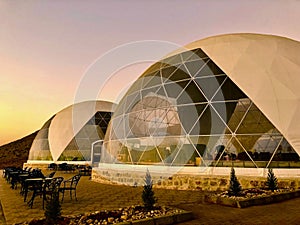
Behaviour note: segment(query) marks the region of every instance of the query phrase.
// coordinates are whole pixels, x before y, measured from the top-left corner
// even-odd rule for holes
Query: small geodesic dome
[[[183,48],[173,52],[163,59],[155,63],[141,75],[131,87],[120,102],[112,118],[104,143],[106,157],[101,158],[103,163],[115,163],[174,166],[191,165],[214,166],[222,166],[224,162],[230,160],[230,166],[262,168],[279,166],[278,161],[299,161],[300,145],[300,115],[299,111],[300,103],[300,77],[300,42],[278,36],[254,34],[229,34],[207,38],[190,44]]]
[[[72,105],[62,110],[56,114],[45,123],[38,133],[32,144],[29,154],[28,162],[33,161],[91,161],[92,144],[100,140],[103,140],[105,134],[114,109],[114,104],[106,101],[87,101]]]

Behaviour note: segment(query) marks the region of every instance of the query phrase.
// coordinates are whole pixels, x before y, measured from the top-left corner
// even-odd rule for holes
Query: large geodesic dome
[[[29,154],[28,162],[39,161],[51,161],[55,162],[60,161],[92,161],[92,157],[93,143],[103,140],[115,106],[113,103],[105,101],[87,101],[72,105],[62,110],[49,119],[43,126],[38,133],[32,144]]]
[[[300,101],[299,77],[300,69],[300,42],[278,36],[254,34],[230,34],[217,36],[194,42],[170,54],[160,61],[155,63],[140,76],[131,87],[120,102],[113,116],[104,141],[105,156],[100,160],[104,163],[114,163],[171,166],[227,166],[260,168],[279,167],[299,167],[300,139],[300,115],[299,111]]]

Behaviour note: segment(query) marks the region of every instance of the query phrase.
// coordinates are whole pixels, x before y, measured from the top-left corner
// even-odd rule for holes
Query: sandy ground
[[[182,225],[215,224],[274,224],[278,224],[282,225],[289,224],[300,224],[300,198],[274,204],[261,206],[257,206],[241,209],[209,204],[203,202],[203,197],[205,193],[200,191],[182,191],[159,189],[155,189],[155,194],[158,199],[158,204],[163,205],[171,206],[191,211],[194,213],[195,219],[188,222],[182,223]],[[142,187],[133,187],[102,184],[91,181],[89,177],[83,176],[79,182],[77,193],[78,201],[71,200],[68,194],[65,195],[65,199],[62,205],[62,215],[79,214],[89,212],[98,211],[106,209],[116,209],[131,205],[142,204],[141,195],[142,191]],[[12,224],[36,218],[43,217],[44,211],[42,208],[42,202],[40,198],[36,199],[31,210],[20,194],[20,187],[16,190],[10,189],[10,185],[6,182],[4,178],[0,177],[0,199],[5,218],[5,221],[0,209],[0,224]],[[66,179],[73,176],[75,174],[61,173],[56,176],[62,176]]]

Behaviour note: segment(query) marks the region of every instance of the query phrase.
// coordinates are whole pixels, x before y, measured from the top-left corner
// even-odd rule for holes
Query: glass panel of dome
[[[232,100],[237,100],[245,98],[247,98],[248,97],[227,77],[227,78],[224,83],[219,90],[215,96],[214,96],[212,101],[222,101],[227,100],[225,101]]]
[[[138,161],[138,163],[149,164],[159,163],[162,162],[162,159],[160,154],[156,147],[152,146],[154,147],[151,149],[142,151],[142,153]]]
[[[239,149],[237,148],[238,153],[242,152],[242,150],[243,149],[243,151],[246,150],[250,157],[253,159],[253,154],[255,151],[255,149],[254,148],[256,143],[261,136],[262,135],[236,135],[236,139],[243,148],[242,149],[239,148]]]
[[[163,86],[162,86],[157,90],[156,94],[162,96],[167,96],[167,95]]]
[[[207,58],[208,57],[205,52],[201,51],[203,50],[199,48],[197,49],[193,49],[192,51],[199,57],[203,59],[203,58]],[[195,55],[191,56],[194,57],[194,56]]]
[[[76,135],[77,138],[86,138],[87,136],[86,131],[86,127],[83,127]]]
[[[182,78],[185,79],[190,79],[191,77],[190,73],[186,66],[184,65],[186,64],[181,64],[177,67],[186,74],[189,75],[187,78]]]
[[[249,99],[242,99],[236,102],[225,102],[227,110],[226,109],[227,115],[227,120],[229,120],[227,123],[230,130],[230,132],[236,132],[237,127],[238,128],[242,121],[245,116],[245,115],[249,108],[251,103]],[[219,110],[218,104],[225,104],[223,103],[214,103],[215,109]],[[231,111],[234,110],[233,112]]]
[[[211,68],[211,67],[208,66],[209,62],[210,64],[214,62],[210,61],[212,60],[208,60],[204,66],[202,67],[201,68],[198,72],[197,70],[195,77],[202,77],[215,75]],[[194,62],[195,64],[195,61]]]
[[[268,120],[253,103],[250,106],[249,110],[246,113],[246,115],[243,120],[236,133],[239,134],[247,134],[254,133],[259,134],[263,134],[274,128],[274,127]]]
[[[183,90],[187,85],[190,82],[188,81],[182,81],[178,82],[173,82],[166,84],[164,84],[165,89],[168,95],[168,97],[175,98],[179,97],[178,96]]]
[[[209,135],[210,133],[210,117],[209,120],[203,122],[201,125],[201,122],[200,118],[198,118],[195,124],[189,132],[189,135]],[[205,111],[208,106],[209,105],[205,105]],[[204,112],[200,115],[202,117]],[[205,125],[204,123],[205,122]]]
[[[160,73],[162,78],[163,78],[163,81],[167,81],[165,80],[170,77],[172,73],[173,74],[178,68],[179,67],[171,66],[169,67],[168,67],[161,69]]]
[[[226,125],[224,124],[220,118],[212,108],[208,106],[203,113],[200,118],[190,132],[191,135],[196,135],[197,133],[201,135],[221,134],[224,134],[225,128],[226,130]],[[199,129],[200,127],[200,131],[199,133]]]
[[[181,104],[198,103],[202,103],[207,102],[207,100],[199,89],[197,85],[192,81],[186,86],[186,87],[182,93],[178,96],[177,101],[179,105]]]
[[[222,158],[223,162],[223,166],[231,166],[238,167],[255,168],[257,167],[255,163],[252,158],[253,157],[253,153],[252,152],[247,150],[247,152],[246,153],[245,148],[240,145],[240,140],[244,138],[243,137],[239,137],[237,140],[235,137],[233,137],[228,144],[228,146],[231,146],[231,150],[233,150],[231,153],[228,148],[229,147],[226,147],[225,154],[223,154]],[[230,161],[235,158],[237,160]],[[228,161],[228,163],[225,163],[225,161]]]
[[[213,160],[218,160],[221,156],[224,150],[225,152],[226,148],[226,145],[227,147],[232,136],[227,135],[223,135],[221,136],[210,136],[207,142],[206,149],[207,153],[206,154],[208,159]]]
[[[151,96],[155,96],[155,94],[158,90],[160,87],[161,86],[156,86],[154,87],[153,87],[145,89],[142,90],[141,93],[142,98],[151,98]]]
[[[211,134],[224,134],[227,127],[225,123],[221,120],[221,118],[216,112],[211,106],[206,109],[207,112],[210,108],[210,110],[211,116],[210,114],[211,122]],[[204,112],[204,116],[205,114],[206,112]],[[201,122],[201,117],[200,120]]]
[[[117,154],[116,158],[117,162],[130,163],[131,163],[131,158],[129,154],[128,148],[123,145],[122,146],[120,149],[120,150]]]
[[[47,152],[50,148],[49,149],[49,144],[48,139],[40,139],[40,143],[39,143],[41,151],[42,150],[46,150]],[[49,153],[50,155],[50,152]]]
[[[154,76],[151,76],[151,80],[150,78],[148,82],[144,82],[143,85],[143,89],[150,88],[154,86],[161,85],[162,81],[161,76],[160,78],[160,73],[159,71],[156,73],[152,75]]]
[[[277,166],[276,166],[276,162],[285,162],[290,161],[289,163],[289,167],[300,167],[299,156],[287,141],[285,138],[282,138],[282,140],[273,158],[271,164],[273,165],[270,167],[279,167]],[[283,166],[282,164],[281,166]]]
[[[107,125],[111,117],[111,113],[103,112],[97,112],[95,116],[95,124],[100,126],[100,127],[104,125],[100,125],[104,123],[102,122],[105,122],[104,126],[105,124]]]
[[[197,148],[197,144],[207,145],[209,141],[210,136],[205,136],[193,135],[189,135],[188,138],[189,142],[194,144],[199,151],[199,149]]]
[[[99,127],[95,125],[87,125],[82,128],[83,129],[84,129],[86,134],[86,138],[90,138],[93,134],[94,133],[96,133],[97,136],[97,131],[96,127]]]
[[[102,128],[101,129],[99,125],[91,125],[87,131],[88,138],[91,139],[102,139],[104,138],[104,134],[105,134],[102,130],[103,128],[106,132],[107,127],[108,126],[106,126]]]
[[[191,78],[189,74],[186,71],[185,73],[186,69],[183,65],[180,65],[177,70],[176,70],[171,74],[169,74],[171,75],[167,78],[171,81],[169,82],[173,81],[177,81],[189,79]],[[167,80],[166,82],[168,82]]]
[[[73,138],[65,149],[66,150],[77,150],[78,148],[76,140]]]
[[[126,103],[126,98],[123,98],[120,102],[118,106],[115,110],[114,113],[114,117],[116,117],[122,115],[122,114],[127,112],[128,110]]]
[[[236,105],[239,103],[237,102],[221,102],[219,103],[212,103],[212,107],[216,110],[217,113],[227,125],[230,129],[230,131],[233,127],[233,131],[234,131],[240,122],[240,121],[242,117],[239,119],[232,115],[235,113]]]
[[[203,76],[211,74],[212,71],[212,75],[225,75],[225,74],[213,61],[209,61],[206,65],[211,69],[209,70],[204,71],[208,73],[206,75],[204,72]]]
[[[102,119],[102,120],[97,123],[97,124],[102,130],[106,130],[108,125],[108,121],[104,119]]]
[[[203,112],[206,106],[205,104],[199,104],[197,105],[179,106],[177,107],[180,120],[180,122],[186,133],[189,133],[194,126],[197,122],[199,117]],[[200,131],[200,128],[199,129]],[[198,133],[199,135],[199,132]]]
[[[195,146],[192,144],[183,144],[181,148],[178,151],[173,160],[172,164],[175,165],[181,165],[179,166],[186,165],[195,165],[196,161],[196,157],[199,157],[199,155],[196,150]]]
[[[81,150],[87,150],[91,148],[91,143],[89,138],[76,138],[76,141],[79,148],[79,152]]]
[[[195,55],[194,51],[190,50],[188,51],[186,51],[180,54],[181,59],[183,62],[187,61],[194,56],[196,58],[197,56],[198,60],[200,58],[196,53]]]
[[[123,107],[127,109],[126,110],[125,112],[128,112],[136,103],[137,105],[137,103],[140,99],[140,91],[139,93],[135,93],[127,96],[125,99],[126,99],[126,103],[123,104],[127,106]]]
[[[260,137],[259,137],[254,147],[255,151],[253,154],[253,158],[258,166],[258,167],[265,168],[267,164],[271,158],[275,150],[276,151],[278,149],[282,140],[282,136],[272,136],[264,135]]]
[[[68,150],[66,149],[60,156],[58,160],[59,161],[71,161],[75,159],[77,160],[75,161],[83,161],[85,160],[83,155],[80,151],[76,150]]]
[[[206,63],[210,60],[208,58],[206,59],[197,59],[197,61],[191,61],[185,62],[185,65],[188,70],[190,75],[195,77],[200,76],[199,71],[201,71],[202,68],[205,67]]]
[[[230,137],[229,136],[226,140],[225,138],[223,143],[221,143],[215,147],[215,155],[214,166],[222,166],[223,162],[221,161],[224,161],[228,162],[229,160],[231,161],[235,161],[237,158],[237,151],[235,147],[232,142],[232,138]],[[220,160],[221,162],[221,164],[219,164],[219,162]]]
[[[181,54],[177,54],[175,55],[170,57],[162,60],[162,63],[167,64],[172,66],[173,65],[181,64],[182,62],[180,55]]]
[[[120,116],[121,117],[115,117],[111,122],[111,133],[112,131],[115,135],[113,137],[122,139],[125,138],[124,133],[124,122],[123,124],[124,118]]]
[[[195,78],[194,80],[201,89],[203,93],[207,98],[210,101],[216,92],[220,87],[226,78],[226,76],[217,76],[215,77],[209,77]]]

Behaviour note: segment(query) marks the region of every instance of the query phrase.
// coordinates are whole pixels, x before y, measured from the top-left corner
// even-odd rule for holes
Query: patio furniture
[[[24,200],[25,201],[26,201],[27,195],[29,191],[32,191],[32,195],[30,199],[27,204],[32,208],[35,197],[42,194],[43,192],[43,185],[44,181],[43,178],[34,178],[30,179],[26,179],[25,182]]]
[[[79,167],[79,170],[78,171],[80,175],[87,176],[91,176],[92,167],[90,166],[82,166],[84,167]]]
[[[47,201],[47,195],[51,197],[54,191],[58,191],[60,185],[64,178],[62,177],[59,177],[55,178],[36,178],[26,179],[25,181],[24,196],[24,200],[25,202],[29,191],[32,191],[32,195],[30,199],[27,204],[32,208],[35,198],[38,196],[42,197],[43,205],[42,203],[43,210],[44,208],[44,202]]]
[[[43,210],[44,208],[44,204],[45,200],[47,202],[49,196],[49,199],[52,199],[55,192],[59,193],[59,190],[60,186],[64,179],[63,177],[56,177],[52,179],[51,182],[47,182],[44,184],[43,195]]]
[[[48,165],[48,169],[51,170],[57,170],[57,164],[55,163],[51,163]]]
[[[78,174],[69,179],[63,182],[63,183],[62,187],[59,188],[59,192],[62,192],[63,196],[62,197],[62,201],[63,203],[65,191],[69,191],[70,193],[70,197],[72,200],[72,191],[74,192],[75,196],[75,200],[77,201],[76,189],[78,184],[81,177],[81,176],[82,175]]]
[[[52,178],[53,178],[56,172],[57,171],[54,171],[52,172],[48,175],[45,177]]]

